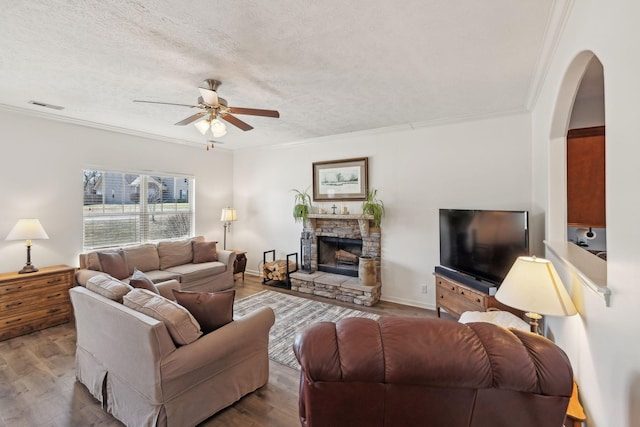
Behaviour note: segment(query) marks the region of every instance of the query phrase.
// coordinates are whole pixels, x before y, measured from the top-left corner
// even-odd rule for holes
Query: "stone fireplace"
[[[310,239],[310,269],[312,273],[301,271],[291,274],[291,290],[369,306],[373,305],[379,300],[381,291],[380,275],[381,255],[381,230],[372,226],[373,220],[372,216],[364,215],[310,214],[302,234]],[[362,284],[358,278],[358,263],[360,257],[369,257],[375,259],[376,275],[376,283],[373,287]]]

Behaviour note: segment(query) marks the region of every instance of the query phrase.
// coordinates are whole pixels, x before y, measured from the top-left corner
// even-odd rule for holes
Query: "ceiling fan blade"
[[[194,108],[198,108],[200,107],[196,105],[184,104],[173,103],[163,102],[150,101],[140,100],[133,100],[133,102],[142,103],[160,104],[167,105],[183,106],[188,107]]]
[[[242,114],[267,117],[278,118],[280,117],[279,112],[274,110],[268,110],[248,108],[233,107],[229,107],[229,112],[236,114]]]
[[[214,106],[218,106],[219,104],[218,100],[218,96],[216,92],[212,90],[204,88],[198,88],[206,104]]]
[[[200,112],[190,116],[179,122],[175,123],[175,125],[179,126],[183,126],[191,123],[194,122],[207,114],[206,112]]]
[[[219,117],[231,124],[239,128],[244,131],[248,131],[252,129],[253,129],[253,127],[234,116],[230,114],[223,114],[219,116]]]

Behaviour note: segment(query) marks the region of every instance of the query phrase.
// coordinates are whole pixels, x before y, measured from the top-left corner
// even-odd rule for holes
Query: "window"
[[[84,189],[83,206],[84,245],[85,250],[191,236],[193,228],[194,206],[192,198],[194,179],[186,177],[136,174],[95,170],[83,170],[83,185]]]

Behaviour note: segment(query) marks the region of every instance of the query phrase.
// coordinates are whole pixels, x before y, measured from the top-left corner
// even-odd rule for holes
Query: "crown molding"
[[[139,131],[80,119],[58,115],[50,113],[11,106],[4,104],[0,104],[0,110],[43,119],[64,123],[97,129],[149,139],[194,147],[204,149],[206,144],[163,136],[151,133]]]
[[[575,0],[554,0],[545,31],[545,35],[534,74],[530,86],[525,105],[527,110],[531,111],[538,99],[553,59],[555,55]]]

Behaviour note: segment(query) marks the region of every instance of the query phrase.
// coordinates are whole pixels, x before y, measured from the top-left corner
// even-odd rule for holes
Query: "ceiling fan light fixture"
[[[214,137],[221,137],[225,135],[227,131],[226,129],[226,125],[218,119],[215,119],[210,122],[211,131]]]
[[[207,120],[201,120],[196,122],[195,121],[194,125],[203,136],[206,133],[210,126],[210,122]]]

